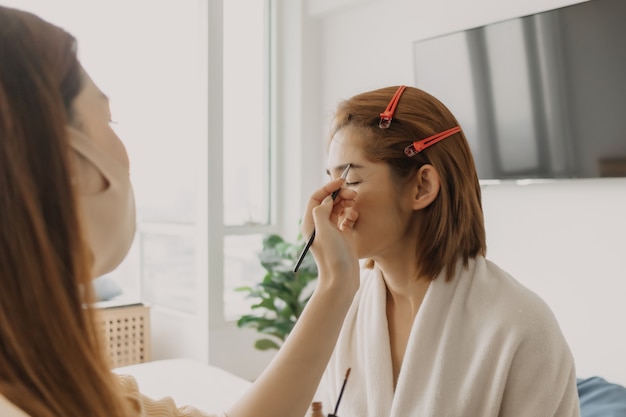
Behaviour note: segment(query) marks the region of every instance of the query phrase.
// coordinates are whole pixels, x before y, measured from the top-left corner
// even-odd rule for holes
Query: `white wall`
[[[622,300],[626,294],[626,190],[626,179],[558,181],[523,186],[512,182],[484,186],[484,205],[490,258],[544,298],[554,311],[575,356],[579,377],[598,375],[626,385],[626,366],[622,356],[626,349],[626,337],[620,326],[626,318],[626,304]],[[320,150],[312,156],[319,157],[317,165],[308,161],[308,166],[320,167],[310,172],[310,177],[301,179],[304,194],[321,183],[325,165],[323,144],[332,112],[338,101],[360,92],[389,85],[414,84],[412,45],[415,41],[447,33],[582,2],[578,0],[347,0],[335,2],[327,0],[308,0],[305,21],[314,22],[315,31],[309,31],[302,40],[303,54],[300,61],[314,77],[304,77],[302,83],[317,85],[315,95],[303,99],[317,103],[317,111],[302,114],[301,124],[311,120],[319,123],[309,123],[313,130],[303,131],[303,140],[319,140]]]
[[[600,376],[626,386],[626,333],[623,331],[626,309],[626,178],[613,179],[565,180],[523,184],[512,182],[483,186],[483,204],[487,233],[488,257],[542,297],[553,310],[574,355],[578,377]]]
[[[319,134],[324,135],[336,103],[357,93],[389,85],[414,84],[413,42],[456,31],[581,2],[581,0],[377,0],[355,0],[338,2],[344,6],[333,9],[327,0],[308,0],[309,11],[320,21],[319,34],[317,40],[321,54],[317,63],[321,80],[319,88],[321,97],[320,110],[323,117],[322,129]]]

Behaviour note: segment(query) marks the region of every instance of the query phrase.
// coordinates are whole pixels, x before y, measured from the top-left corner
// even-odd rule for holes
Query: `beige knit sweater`
[[[130,376],[119,376],[127,397],[132,403],[136,413],[133,417],[225,417],[225,414],[208,414],[189,406],[178,407],[172,398],[168,397],[162,398],[157,400],[146,397],[139,392],[137,384],[134,378]],[[0,416],[5,417],[30,417],[10,402],[0,394]]]

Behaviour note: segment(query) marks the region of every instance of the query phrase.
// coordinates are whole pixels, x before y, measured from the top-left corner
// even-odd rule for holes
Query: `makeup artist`
[[[346,416],[373,417],[389,416],[572,417],[580,416],[573,356],[553,314],[544,301],[486,258],[486,243],[481,200],[481,190],[469,145],[461,127],[449,109],[433,96],[417,88],[397,86],[362,93],[340,103],[336,111],[329,136],[327,170],[332,178],[337,178],[346,164],[350,165],[346,186],[358,192],[354,205],[346,210],[353,233],[358,258],[364,261],[361,285],[348,314],[316,400],[322,400],[324,411],[333,410],[346,369],[351,368],[350,380],[342,397],[341,414]],[[350,210],[359,210],[356,223]]]
[[[135,205],[129,177],[129,162],[124,146],[111,127],[108,100],[77,61],[75,38],[32,14],[0,6],[0,415],[4,417],[61,417],[208,416],[192,407],[177,408],[170,399],[155,400],[142,396],[133,378],[113,375],[94,322],[92,279],[114,268],[126,255],[135,230]],[[356,210],[345,216],[343,210],[353,206],[356,192],[343,187],[344,179],[332,180],[312,195],[304,215],[303,227],[318,232],[311,249],[319,265],[319,284],[301,317],[282,349],[244,397],[228,411],[228,417],[303,416],[308,408],[339,333],[340,327],[359,284],[359,267],[352,237]],[[330,194],[340,189],[334,201]]]

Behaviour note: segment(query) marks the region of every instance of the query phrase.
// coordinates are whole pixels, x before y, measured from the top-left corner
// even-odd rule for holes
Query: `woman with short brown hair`
[[[358,259],[365,260],[360,287],[348,315],[319,391],[325,410],[333,409],[346,368],[352,369],[341,402],[341,414],[361,417],[450,416],[569,416],[579,416],[574,360],[550,308],[535,294],[487,259],[480,186],[469,145],[455,117],[439,100],[418,88],[395,86],[362,93],[340,103],[333,120],[328,146],[327,172],[335,179],[346,165],[350,165],[346,187],[357,192],[354,205],[345,212],[351,226]]]

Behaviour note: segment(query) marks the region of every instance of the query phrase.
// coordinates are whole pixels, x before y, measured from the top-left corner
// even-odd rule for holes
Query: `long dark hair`
[[[81,67],[77,59],[75,39],[63,30],[28,13],[0,6],[0,393],[29,415],[46,417],[121,416],[129,414],[118,384],[110,370],[94,320],[90,254],[84,241],[72,178],[69,143],[66,128],[72,117],[70,105],[81,89]]]

